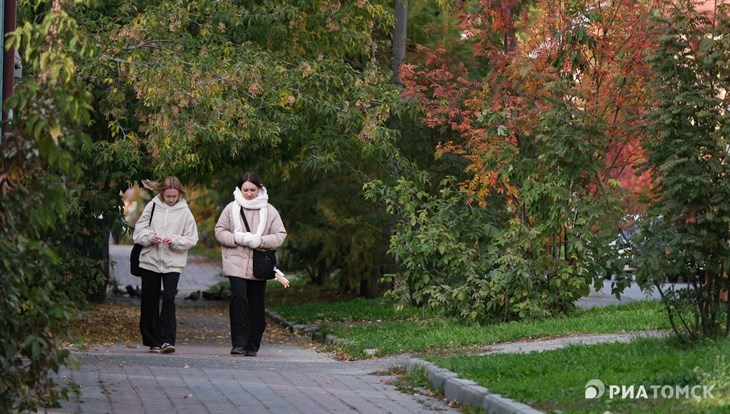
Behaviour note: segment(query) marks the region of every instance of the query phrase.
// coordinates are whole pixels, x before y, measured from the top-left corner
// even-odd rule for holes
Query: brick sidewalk
[[[63,385],[77,385],[79,391],[59,408],[46,411],[50,413],[107,413],[111,414],[208,413],[366,413],[459,413],[444,402],[428,396],[401,393],[390,382],[394,377],[384,374],[393,366],[406,366],[407,356],[347,362],[338,361],[328,355],[297,346],[263,343],[257,357],[230,356],[228,345],[178,343],[174,354],[152,354],[140,345],[129,346],[122,344],[95,347],[86,351],[73,351],[74,356],[80,360],[81,368],[77,372],[64,367],[58,375],[58,382]],[[219,264],[190,260],[181,275],[179,298],[185,291],[202,290],[221,281]],[[129,275],[129,254],[132,246],[110,245],[110,259],[116,262],[110,275],[122,286],[139,284],[139,278]]]
[[[48,413],[105,413],[120,414],[143,413],[277,413],[432,413],[436,411],[447,413],[459,413],[444,402],[427,396],[416,396],[402,393],[389,383],[394,377],[383,374],[390,366],[403,364],[405,359],[397,358],[350,362],[337,361],[326,355],[302,348],[282,345],[264,345],[256,358],[229,355],[227,347],[211,345],[181,346],[175,354],[151,354],[144,348],[117,344],[74,354],[83,363],[80,371],[63,370],[59,375],[59,383],[79,385],[80,395],[75,395],[60,408],[49,410]]]

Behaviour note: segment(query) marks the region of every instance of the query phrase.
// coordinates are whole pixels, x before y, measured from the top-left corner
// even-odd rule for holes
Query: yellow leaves
[[[186,163],[190,165],[195,165],[199,163],[200,159],[199,154],[195,153],[188,153],[190,154],[185,154],[184,158]]]
[[[296,101],[296,97],[289,93],[288,91],[283,90],[281,91],[280,91],[278,96],[279,100],[279,106],[288,110],[292,110],[293,106],[293,105]]]
[[[10,170],[0,176],[0,180],[2,192],[3,196],[6,196],[15,186],[20,180],[23,176],[23,172],[21,168],[14,164],[10,169]]]
[[[59,141],[59,139],[62,135],[62,129],[60,124],[54,124],[50,126],[49,132],[55,144],[58,145]]]

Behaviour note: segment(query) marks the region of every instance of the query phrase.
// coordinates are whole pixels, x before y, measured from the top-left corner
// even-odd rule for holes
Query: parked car
[[[637,215],[626,217],[624,226],[619,232],[616,238],[608,245],[614,253],[614,259],[609,263],[609,267],[614,271],[608,277],[613,277],[619,272],[632,273],[635,269],[634,257],[636,256],[637,244],[641,244],[642,240],[641,232],[638,223],[641,217]]]

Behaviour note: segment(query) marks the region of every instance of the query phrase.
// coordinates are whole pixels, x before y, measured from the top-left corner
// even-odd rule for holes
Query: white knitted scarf
[[[259,210],[259,221],[257,229],[251,232],[262,236],[267,222],[268,211],[267,207],[268,203],[268,194],[266,189],[263,185],[259,190],[257,197],[252,200],[246,200],[238,187],[233,192],[236,203],[245,209],[252,210]],[[240,212],[240,208],[231,208],[232,220],[236,232],[243,232],[245,229]]]

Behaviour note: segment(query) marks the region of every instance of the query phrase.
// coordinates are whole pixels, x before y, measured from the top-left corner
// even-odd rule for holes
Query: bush
[[[574,309],[574,302],[587,293],[596,268],[595,262],[604,257],[599,249],[590,249],[600,244],[592,239],[587,223],[594,218],[589,212],[572,224],[575,231],[569,243],[555,243],[551,237],[550,226],[543,223],[531,227],[517,219],[506,218],[499,207],[488,209],[471,205],[465,191],[457,187],[452,177],[441,182],[437,196],[420,189],[414,182],[402,179],[395,187],[389,188],[380,183],[373,183],[367,187],[368,197],[385,201],[390,213],[400,217],[389,245],[389,252],[400,267],[400,271],[383,278],[394,287],[388,294],[416,306],[427,306],[448,315],[471,321],[486,322],[549,316]]]

